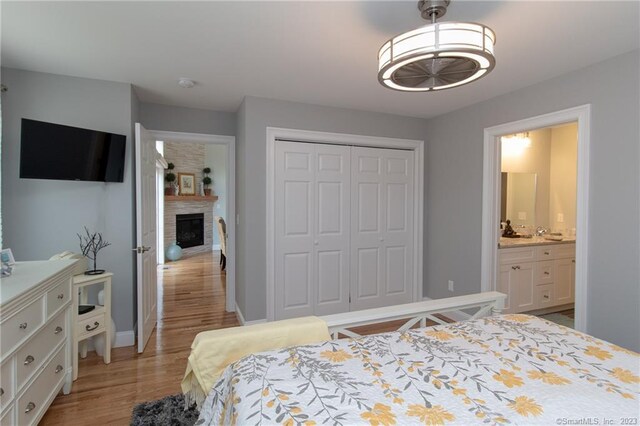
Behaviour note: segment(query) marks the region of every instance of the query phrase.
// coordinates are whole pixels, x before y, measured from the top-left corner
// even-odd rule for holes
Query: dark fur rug
[[[184,411],[184,399],[182,394],[177,394],[168,396],[159,400],[151,401],[139,404],[135,406],[132,413],[131,426],[157,426],[161,425],[182,426],[193,426],[198,419],[199,413],[195,405]]]

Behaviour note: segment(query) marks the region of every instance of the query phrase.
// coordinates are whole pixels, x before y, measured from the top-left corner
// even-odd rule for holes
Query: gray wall
[[[150,130],[157,130],[177,132],[210,134],[221,135],[235,136],[236,132],[236,113],[222,112],[200,109],[162,105],[142,102],[140,105],[140,121],[144,127]]]
[[[134,287],[133,224],[132,167],[133,141],[131,135],[132,105],[132,87],[128,84],[2,68],[2,82],[10,88],[2,97],[2,209],[4,246],[13,249],[16,260],[42,260],[64,250],[79,251],[77,233],[83,232],[83,225],[100,233],[113,244],[100,252],[97,266],[114,272],[112,313],[118,331],[131,330],[134,324],[132,291]],[[127,136],[126,166],[123,183],[110,183],[19,179],[21,117],[122,134]]]
[[[456,295],[480,292],[483,141],[483,128],[590,103],[592,107],[590,168],[588,292],[587,331],[591,334],[635,350],[640,349],[640,336],[638,332],[640,295],[640,212],[639,119],[640,113],[639,54],[637,50],[605,62],[427,121],[428,152],[426,169],[429,212],[427,217],[425,257],[425,295],[435,299],[454,295],[447,291],[447,279],[455,280]]]
[[[252,97],[246,97],[239,113],[237,176],[237,212],[240,216],[240,224],[238,228],[237,255],[237,301],[246,320],[258,320],[266,317],[266,233],[265,229],[266,181],[266,127],[275,127],[413,139],[424,139],[425,131],[425,120],[392,115],[320,106]]]

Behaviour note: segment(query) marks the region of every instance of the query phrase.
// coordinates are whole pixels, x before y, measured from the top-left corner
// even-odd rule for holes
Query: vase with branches
[[[169,184],[165,189],[165,195],[175,196],[177,193],[176,175],[172,171],[176,166],[172,163],[168,163],[167,169],[168,171],[165,177],[165,181]]]
[[[86,226],[84,227],[85,235],[77,234],[81,251],[84,256],[93,261],[93,269],[85,272],[86,275],[95,275],[104,273],[106,271],[102,269],[97,269],[97,255],[100,250],[112,244],[105,240],[104,240],[101,233],[97,232],[90,232]]]

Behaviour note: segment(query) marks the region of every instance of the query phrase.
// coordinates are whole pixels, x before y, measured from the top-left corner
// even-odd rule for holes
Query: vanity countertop
[[[535,236],[531,238],[507,238],[501,237],[498,246],[500,248],[510,248],[532,246],[549,245],[566,244],[570,244],[575,243],[577,237],[573,236],[563,236],[561,241],[548,240],[543,237]]]

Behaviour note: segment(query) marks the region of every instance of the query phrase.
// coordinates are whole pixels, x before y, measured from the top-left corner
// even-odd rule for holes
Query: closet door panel
[[[350,262],[349,243],[350,235],[349,231],[350,207],[349,197],[350,187],[350,147],[331,145],[315,144],[315,176],[316,198],[315,202],[317,214],[315,222],[314,239],[315,260],[314,265],[314,315],[325,315],[349,311],[349,274]]]
[[[413,276],[413,254],[414,232],[413,228],[414,214],[414,155],[413,151],[397,150],[384,150],[384,156],[383,167],[386,173],[384,179],[387,197],[384,242],[386,249],[386,269],[385,306],[412,302],[414,289]]]
[[[365,309],[411,302],[413,298],[413,276],[412,272],[413,240],[413,152],[409,151],[356,147],[352,149],[352,215],[351,250],[353,261],[351,276],[351,310]]]
[[[275,311],[276,319],[283,319],[313,314],[314,230],[315,209],[314,158],[313,146],[288,142],[277,142],[276,147],[275,234],[276,241],[275,256]]]

